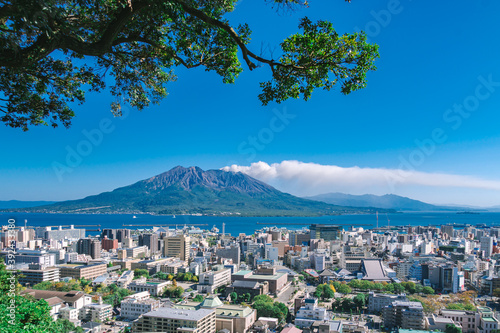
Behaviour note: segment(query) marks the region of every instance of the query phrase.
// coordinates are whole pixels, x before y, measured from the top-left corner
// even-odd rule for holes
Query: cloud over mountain
[[[440,173],[433,173],[395,169],[350,167],[342,167],[334,165],[325,165],[289,160],[271,164],[263,162],[253,163],[249,166],[232,165],[221,168],[226,171],[243,172],[255,178],[271,184],[287,192],[297,195],[311,195],[335,191],[345,192],[382,193],[392,193],[404,187],[426,187],[457,188],[491,190],[500,190],[500,181],[483,179],[475,176],[459,175]]]

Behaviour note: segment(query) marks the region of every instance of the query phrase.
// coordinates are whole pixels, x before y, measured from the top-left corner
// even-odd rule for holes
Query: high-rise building
[[[79,254],[83,254],[90,255],[93,259],[97,259],[101,257],[101,244],[97,239],[85,238],[83,239],[79,239],[77,245],[77,251]]]
[[[119,242],[124,242],[122,241],[126,238],[131,238],[131,230],[127,229],[118,229],[116,233],[116,236]]]
[[[116,229],[103,229],[101,234],[101,238],[103,238],[107,237],[109,239],[116,239]]]
[[[189,258],[190,241],[190,237],[183,235],[179,235],[175,236],[164,238],[164,257],[177,257],[186,262]]]
[[[107,235],[106,237],[105,235],[101,242],[101,246],[103,250],[107,250],[116,249],[118,248],[118,240],[116,239],[108,239]]]
[[[443,234],[447,234],[449,238],[453,238],[454,236],[454,229],[453,225],[443,225],[439,228],[441,228],[441,233]]]
[[[493,237],[485,236],[484,236],[480,238],[480,241],[481,251],[484,251],[484,254],[486,258],[489,258],[491,256],[493,249]]]
[[[341,239],[342,232],[343,230],[342,226],[334,225],[316,224],[312,224],[309,229],[310,229],[310,238],[313,239],[323,239],[326,241]]]
[[[150,234],[151,233],[146,233],[144,234],[140,234],[139,237],[139,246],[147,246],[151,254],[158,252],[158,236],[156,233]]]
[[[425,320],[422,303],[416,302],[395,301],[391,304],[383,308],[382,314],[384,321],[384,327],[390,329],[397,327],[407,329],[423,330],[425,326]]]
[[[129,229],[103,229],[102,233],[101,234],[101,238],[104,238],[105,236],[109,239],[117,239],[119,243],[120,242],[123,242],[124,237],[125,238],[130,238],[131,233]]]
[[[232,245],[224,248],[220,248],[216,250],[216,255],[222,258],[232,259],[233,263],[239,266],[240,262],[240,257],[241,253],[240,248],[238,245]]]

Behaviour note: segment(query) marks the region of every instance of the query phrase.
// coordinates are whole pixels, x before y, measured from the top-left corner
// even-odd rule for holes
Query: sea
[[[99,235],[99,229],[107,228],[150,229],[154,226],[163,226],[172,229],[181,228],[185,226],[211,230],[214,226],[222,232],[224,223],[224,232],[237,237],[240,233],[251,234],[256,230],[266,227],[285,227],[290,230],[298,230],[315,223],[322,224],[331,224],[342,225],[346,230],[350,227],[362,227],[366,229],[371,229],[377,226],[438,226],[449,224],[456,224],[458,229],[468,224],[473,225],[500,226],[500,213],[485,212],[470,214],[458,214],[454,212],[410,212],[406,213],[378,214],[378,222],[375,214],[338,215],[334,216],[308,217],[278,217],[198,216],[185,215],[169,216],[162,216],[143,214],[136,215],[122,214],[54,214],[32,213],[0,213],[0,225],[9,225],[8,219],[14,219],[17,227],[25,226],[34,227],[42,226],[65,227],[73,225],[77,228],[84,225],[88,235]]]

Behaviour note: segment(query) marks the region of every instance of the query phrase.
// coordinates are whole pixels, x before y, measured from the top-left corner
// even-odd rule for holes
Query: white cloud
[[[411,188],[427,187],[434,191],[438,188],[456,189],[458,188],[500,191],[500,181],[483,179],[473,176],[432,173],[394,169],[349,167],[341,167],[334,165],[322,165],[314,163],[306,163],[292,160],[271,164],[261,162],[253,163],[249,166],[232,165],[221,168],[226,171],[239,171],[275,186],[280,190],[301,196],[305,196],[331,192],[341,192],[355,194],[371,193],[375,194],[398,193],[405,193]]]

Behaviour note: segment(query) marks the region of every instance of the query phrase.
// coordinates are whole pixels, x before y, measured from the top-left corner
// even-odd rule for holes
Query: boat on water
[[[133,217],[134,219],[137,218],[135,215]]]

